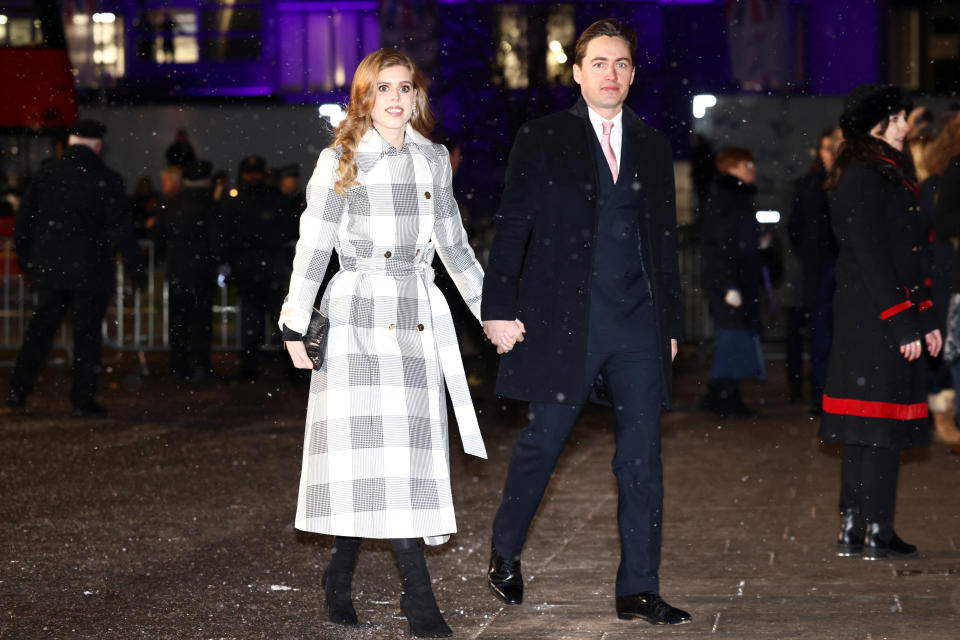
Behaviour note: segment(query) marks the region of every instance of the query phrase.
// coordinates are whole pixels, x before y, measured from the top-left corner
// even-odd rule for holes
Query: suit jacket
[[[496,390],[499,395],[534,402],[556,402],[579,397],[584,385],[594,246],[597,233],[596,199],[598,179],[591,137],[595,136],[583,99],[570,109],[528,122],[519,131],[509,158],[503,195],[496,219],[497,229],[484,282],[481,315],[484,320],[520,319],[528,329],[524,340],[501,358]],[[670,339],[682,336],[682,311],[676,247],[676,219],[672,153],[667,136],[643,123],[633,111],[624,106],[623,128],[637,159],[633,174],[620,173],[619,180],[632,180],[637,214],[640,218],[638,246],[650,284],[657,326],[637,327],[637,331],[656,331],[661,347],[659,358],[664,408],[671,404],[671,368]]]

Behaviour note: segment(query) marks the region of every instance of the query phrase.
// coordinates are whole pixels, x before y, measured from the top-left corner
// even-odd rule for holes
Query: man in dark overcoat
[[[485,333],[504,355],[500,364],[496,393],[530,402],[531,422],[522,430],[511,460],[499,510],[495,516],[488,585],[496,596],[508,604],[521,604],[523,588],[519,554],[557,460],[599,374],[603,375],[607,394],[615,407],[616,452],[612,464],[619,488],[618,517],[621,539],[621,561],[616,583],[616,608],[619,618],[673,624],[690,621],[689,614],[666,603],[659,595],[658,575],[663,488],[660,455],[660,411],[671,404],[671,366],[682,324],[676,245],[676,222],[672,154],[667,137],[642,122],[624,103],[634,75],[636,36],[628,26],[609,18],[591,25],[578,39],[573,77],[581,86],[582,99],[571,109],[525,123],[512,148],[481,302]]]
[[[260,156],[250,155],[240,163],[238,190],[225,200],[222,225],[231,227],[222,238],[229,243],[229,262],[236,280],[241,301],[241,337],[242,359],[239,377],[244,380],[256,380],[259,375],[259,350],[264,341],[266,325],[265,315],[280,308],[284,295],[283,290],[287,283],[290,263],[289,244],[296,239],[295,225],[289,224],[289,202],[277,189],[265,182],[266,162]]]
[[[67,309],[72,309],[74,348],[73,382],[70,396],[75,417],[104,417],[107,411],[94,400],[101,363],[101,325],[107,308],[109,293],[115,282],[115,251],[119,250],[135,283],[142,283],[145,278],[131,213],[121,176],[107,167],[100,156],[105,126],[93,120],[81,120],[71,127],[67,148],[61,158],[45,165],[35,176],[26,192],[16,219],[14,238],[19,266],[29,277],[39,299],[26,333],[11,380],[7,406],[14,409],[22,408],[44,363],[56,332]]]
[[[183,168],[183,189],[160,206],[154,231],[158,252],[166,256],[166,274],[169,285],[170,351],[170,371],[176,379],[196,382],[208,380],[213,373],[211,363],[212,307],[219,261],[219,245],[216,224],[217,203],[212,198],[210,178],[212,168],[210,162],[198,161]]]

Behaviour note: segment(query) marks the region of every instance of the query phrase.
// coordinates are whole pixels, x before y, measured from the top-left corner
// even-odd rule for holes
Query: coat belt
[[[445,297],[434,284],[435,273],[430,263],[423,260],[416,262],[396,261],[391,263],[389,270],[385,268],[383,260],[356,261],[356,268],[342,270],[398,278],[419,276],[427,292],[433,326],[434,347],[438,357],[445,382],[452,399],[461,398],[460,402],[454,401],[453,406],[462,443],[465,453],[486,459],[487,455],[472,401],[456,338],[451,312]],[[448,335],[454,336],[453,345],[438,345],[435,337],[437,326]]]

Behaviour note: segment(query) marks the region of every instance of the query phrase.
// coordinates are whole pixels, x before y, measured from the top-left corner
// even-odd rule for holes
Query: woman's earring
[[[416,104],[415,102],[412,108],[412,117],[415,118],[418,116],[418,109]]]

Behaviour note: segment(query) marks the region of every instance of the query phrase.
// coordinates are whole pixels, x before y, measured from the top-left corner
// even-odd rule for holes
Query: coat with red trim
[[[898,177],[892,165],[877,167],[855,162],[845,169],[831,197],[832,224],[839,243],[836,291],[834,301],[834,334],[819,437],[830,442],[900,448],[929,444],[926,398],[927,355],[909,363],[900,352],[900,347],[919,339],[937,327],[937,319],[932,307],[923,256],[927,243],[925,218],[920,215],[916,191]]]

